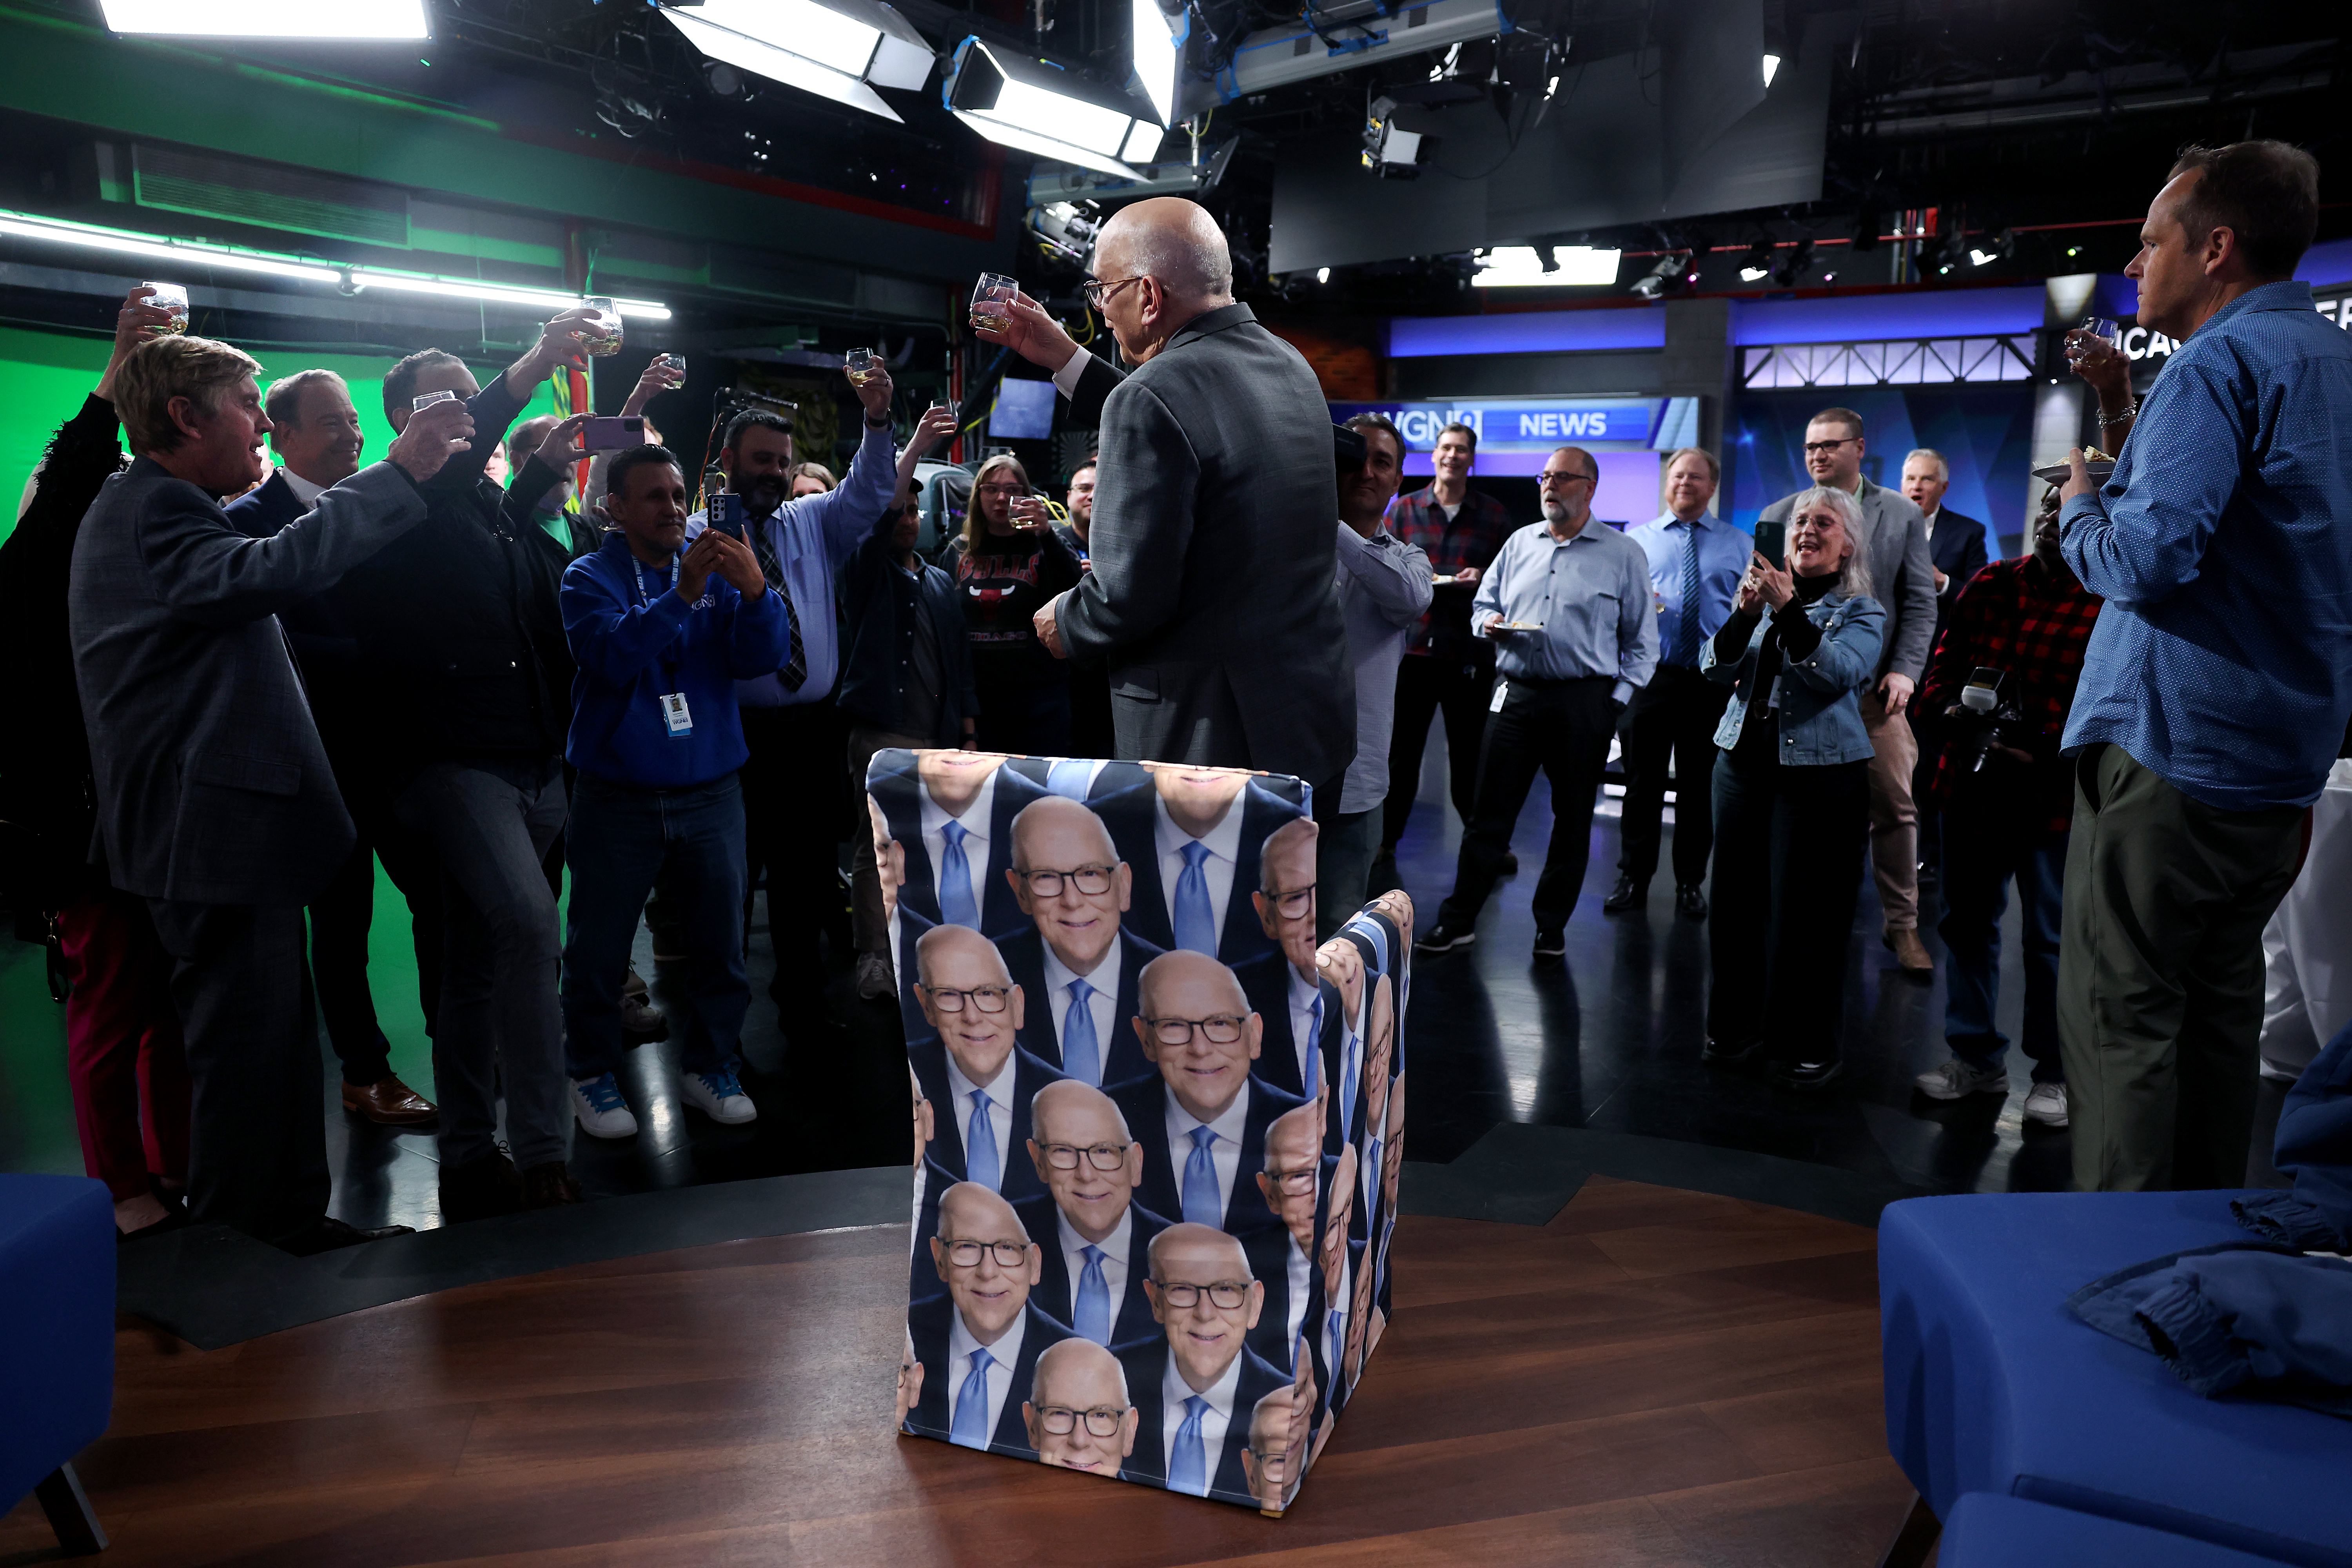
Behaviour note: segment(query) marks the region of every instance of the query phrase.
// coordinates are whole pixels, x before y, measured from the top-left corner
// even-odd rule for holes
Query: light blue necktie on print
[[[1090,1086],[1100,1086],[1102,1075],[1099,1044],[1089,1002],[1096,990],[1085,980],[1076,979],[1066,987],[1072,1000],[1065,1016],[1062,1045],[1063,1070],[1066,1076]]]
[[[974,1106],[968,1125],[966,1139],[966,1175],[969,1180],[992,1190],[999,1189],[1001,1177],[1001,1157],[990,1112],[992,1103],[985,1090],[974,1089],[970,1093]]]
[[[940,897],[943,922],[978,930],[980,921],[973,897],[971,868],[963,846],[969,833],[960,823],[950,820],[942,826],[944,850],[940,879]]]
[[[1698,660],[1700,608],[1699,527],[1696,522],[1685,523],[1685,548],[1681,584],[1681,613],[1671,661],[1680,665],[1696,666]]]
[[[1075,1302],[1073,1327],[1080,1337],[1108,1347],[1111,1325],[1109,1296],[1107,1279],[1101,1266],[1103,1254],[1098,1247],[1089,1245],[1080,1249],[1085,1261]]]
[[[1185,865],[1178,881],[1173,922],[1175,944],[1179,948],[1214,957],[1217,952],[1217,934],[1203,866],[1211,852],[1206,845],[1196,840],[1186,843],[1181,851]]]
[[[1324,1016],[1323,999],[1318,989],[1311,1004],[1308,1038],[1305,1058],[1304,1095],[1310,1103],[1319,1093],[1319,1043]]]
[[[1184,1220],[1223,1229],[1224,1217],[1211,1149],[1218,1135],[1204,1124],[1194,1128],[1189,1135],[1193,1146],[1185,1164],[1181,1199]]]
[[[1352,1117],[1360,1080],[1361,1063],[1360,1040],[1353,1031],[1343,1023],[1343,1048],[1342,1079],[1340,1085],[1339,1116],[1343,1142],[1353,1142]]]
[[[987,1370],[995,1363],[985,1348],[974,1350],[970,1355],[971,1370],[961,1385],[950,1427],[950,1441],[956,1445],[983,1449],[989,1447]]]
[[[1170,1463],[1168,1489],[1195,1496],[1207,1495],[1207,1468],[1201,1424],[1209,1401],[1197,1394],[1185,1399],[1186,1415],[1178,1429]]]
[[[1084,761],[1062,761],[1052,763],[1048,770],[1046,786],[1049,792],[1082,803],[1086,802],[1090,776],[1093,770],[1091,763]]]
[[[1328,1360],[1326,1370],[1328,1382],[1336,1386],[1341,1377],[1341,1363],[1345,1348],[1346,1314],[1344,1309],[1333,1308],[1328,1313]]]

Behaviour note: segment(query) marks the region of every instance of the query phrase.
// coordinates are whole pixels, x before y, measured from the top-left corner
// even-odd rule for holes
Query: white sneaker
[[[2026,1120],[2056,1128],[2068,1127],[2070,1118],[2070,1102],[2066,1086],[2063,1083],[2034,1083],[2024,1103],[2022,1113]]]
[[[740,1084],[732,1064],[714,1073],[681,1074],[680,1093],[685,1101],[723,1125],[738,1125],[752,1121],[757,1116],[757,1109]]]
[[[1920,1091],[1936,1100],[1951,1100],[1979,1093],[2008,1093],[2009,1084],[2005,1071],[1979,1069],[1955,1057],[1930,1071],[1916,1076],[1915,1085]]]
[[[892,965],[887,955],[877,952],[861,952],[858,957],[856,968],[857,994],[864,1000],[883,999],[896,995],[897,984]]]
[[[637,1121],[618,1089],[614,1075],[608,1072],[593,1079],[571,1080],[570,1089],[573,1111],[583,1130],[591,1135],[607,1140],[632,1137],[638,1131]]]

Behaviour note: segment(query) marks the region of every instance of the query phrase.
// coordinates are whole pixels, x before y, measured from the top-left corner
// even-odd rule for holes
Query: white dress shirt
[[[319,498],[329,488],[315,484],[297,473],[289,467],[281,466],[278,471],[286,480],[289,489],[306,510],[314,508]]]
[[[1082,976],[1069,968],[1048,943],[1040,942],[1045,953],[1044,969],[1047,996],[1057,1045],[1062,1045],[1066,1071],[1067,1016],[1075,999],[1069,988],[1076,980],[1083,979],[1094,989],[1087,1001],[1097,1044],[1097,1072],[1105,1065],[1111,1051],[1123,961],[1121,942],[1115,939],[1094,971]],[[1099,1080],[1085,1080],[1099,1088]],[[1034,998],[1024,1005],[1034,1005]]]
[[[1189,1495],[1204,1496],[1216,1479],[1226,1433],[1233,1418],[1242,1360],[1238,1350],[1223,1373],[1208,1390],[1197,1391],[1207,1402],[1200,1425],[1203,1460],[1202,1490]],[[1177,1435],[1188,1414],[1185,1401],[1197,1394],[1184,1380],[1171,1350],[1168,1358],[1162,1384],[1163,1454],[1171,1478],[1169,1489],[1176,1489],[1172,1479]]]
[[[984,1090],[990,1098],[989,1116],[999,1152],[998,1188],[1000,1192],[1003,1174],[1015,1158],[1027,1159],[1025,1149],[1013,1149],[1011,1139],[1016,1061],[1010,1051],[994,1079],[986,1084],[975,1084],[963,1074],[952,1052],[945,1052],[953,1106],[946,1108],[934,1107],[935,1117],[942,1113],[951,1116],[960,1139],[964,1143],[966,1173],[970,1170],[969,1122],[974,1105],[971,1096],[975,1089]]]
[[[1286,1352],[1295,1354],[1303,1327],[1310,1292],[1311,1261],[1298,1247],[1295,1238],[1286,1236],[1286,1256],[1288,1289]]]
[[[1217,1185],[1219,1219],[1229,1212],[1241,1158],[1241,1141],[1245,1131],[1251,1090],[1246,1080],[1228,1108],[1213,1121],[1204,1123],[1186,1110],[1173,1093],[1163,1087],[1168,1152],[1173,1169],[1180,1209],[1185,1169],[1192,1152],[1192,1133],[1194,1128],[1207,1124],[1216,1135],[1209,1152]]]
[[[947,1369],[950,1430],[961,1398],[963,1384],[971,1369],[971,1352],[985,1348],[993,1361],[985,1374],[988,1438],[992,1442],[1012,1388],[1014,1363],[1018,1361],[1025,1334],[1026,1310],[1023,1310],[997,1342],[983,1347],[967,1328],[960,1310],[952,1312]]]
[[[1079,382],[1093,357],[1088,350],[1082,347],[1076,349],[1066,364],[1051,377],[1053,383],[1064,398],[1074,398]]]
[[[1234,892],[1246,784],[1208,834],[1199,840],[1211,850],[1202,866],[1217,941],[1222,944],[1229,901]],[[1186,867],[1182,849],[1194,839],[1170,817],[1164,803],[1154,797],[1155,843],[1163,895],[1173,931],[1180,879]]]
[[[967,861],[974,910],[984,910],[994,788],[1003,769],[992,770],[963,813],[954,818],[967,833],[963,847]],[[933,800],[927,787],[920,792],[920,832],[933,869],[935,889],[945,874],[945,825],[950,818],[949,813]],[[943,912],[946,901],[942,895],[940,901]]]
[[[1301,1087],[1307,1083],[1307,1061],[1318,1047],[1314,1029],[1313,1008],[1320,988],[1317,980],[1300,975],[1296,968],[1286,961],[1285,965],[1287,979],[1286,998],[1294,1048],[1297,1055]]]
[[[1115,1328],[1125,1296],[1133,1238],[1133,1212],[1131,1206],[1125,1210],[1112,1233],[1101,1242],[1090,1243],[1056,1207],[1057,1237],[1067,1268],[1073,1321],[1086,1262],[1082,1250],[1091,1245],[1101,1252],[1100,1267],[1108,1287],[1110,1327]]]

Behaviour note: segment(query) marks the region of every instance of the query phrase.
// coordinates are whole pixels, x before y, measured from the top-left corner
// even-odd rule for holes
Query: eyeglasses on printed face
[[[1307,918],[1314,912],[1315,889],[1310,886],[1305,889],[1284,891],[1266,891],[1264,896],[1273,904],[1279,917],[1286,921],[1296,921]]]
[[[1108,297],[1127,285],[1139,281],[1147,275],[1134,275],[1124,279],[1108,280],[1100,279],[1088,279],[1082,286],[1082,292],[1088,306],[1097,311],[1101,310]]]
[[[967,997],[979,1012],[989,1014],[1003,1013],[1006,1008],[1010,988],[1005,986],[986,986],[967,990],[941,989],[921,986],[923,993],[928,995],[936,1010],[947,1014],[964,1012]]]
[[[1177,1310],[1190,1310],[1196,1307],[1204,1292],[1215,1309],[1229,1311],[1238,1310],[1246,1300],[1251,1281],[1223,1281],[1204,1286],[1186,1283],[1167,1284],[1154,1279],[1163,1303]]]
[[[1024,1266],[1027,1262],[1029,1248],[1025,1244],[1005,1241],[990,1243],[970,1240],[956,1240],[944,1243],[944,1251],[950,1264],[958,1268],[970,1268],[979,1267],[984,1255],[992,1254],[996,1263],[1003,1268],[1013,1269]]]
[[[1802,448],[1809,457],[1825,455],[1846,444],[1858,440],[1859,437],[1806,441]]]
[[[1074,883],[1081,894],[1091,897],[1103,895],[1110,889],[1115,868],[1099,865],[1087,865],[1066,870],[1045,868],[1019,868],[1018,873],[1024,879],[1033,896],[1041,899],[1053,899],[1061,896],[1066,879]]]
[[[1051,1435],[1068,1436],[1082,1419],[1089,1435],[1098,1438],[1110,1438],[1118,1434],[1130,1406],[1095,1407],[1081,1411],[1067,1407],[1048,1405],[1039,1407],[1037,1412],[1043,1430]]]
[[[1094,1170],[1107,1173],[1118,1171],[1123,1165],[1131,1144],[1100,1144],[1083,1147],[1062,1143],[1044,1143],[1040,1145],[1051,1168],[1066,1171],[1077,1169],[1081,1154]]]
[[[1242,1038],[1245,1021],[1243,1017],[1231,1015],[1219,1015],[1198,1020],[1171,1017],[1149,1018],[1145,1020],[1158,1044],[1181,1047],[1192,1039],[1196,1031],[1212,1043],[1222,1045],[1236,1043]]]
[[[1546,469],[1538,475],[1539,487],[1546,488],[1567,485],[1572,481],[1597,485],[1597,476],[1575,470],[1557,470]]]

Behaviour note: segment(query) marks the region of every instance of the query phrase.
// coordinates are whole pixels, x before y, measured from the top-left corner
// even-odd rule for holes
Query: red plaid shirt
[[[1514,528],[1501,502],[1471,488],[1450,523],[1435,501],[1433,488],[1397,497],[1385,518],[1388,531],[1404,543],[1420,547],[1428,556],[1434,574],[1449,577],[1465,567],[1487,568]],[[1450,658],[1491,652],[1489,645],[1473,637],[1468,628],[1472,591],[1456,587],[1440,593],[1409,635],[1407,652],[1413,654],[1437,652]]]
[[[2008,670],[2008,693],[2036,735],[2031,746],[2053,833],[2068,830],[2073,814],[2072,773],[2058,751],[2086,645],[2103,604],[2069,574],[2056,573],[2030,555],[1990,563],[1963,585],[1932,654],[1913,710],[1937,730],[1978,667]],[[1948,750],[1939,755],[1930,798],[1945,805],[1959,781]]]

